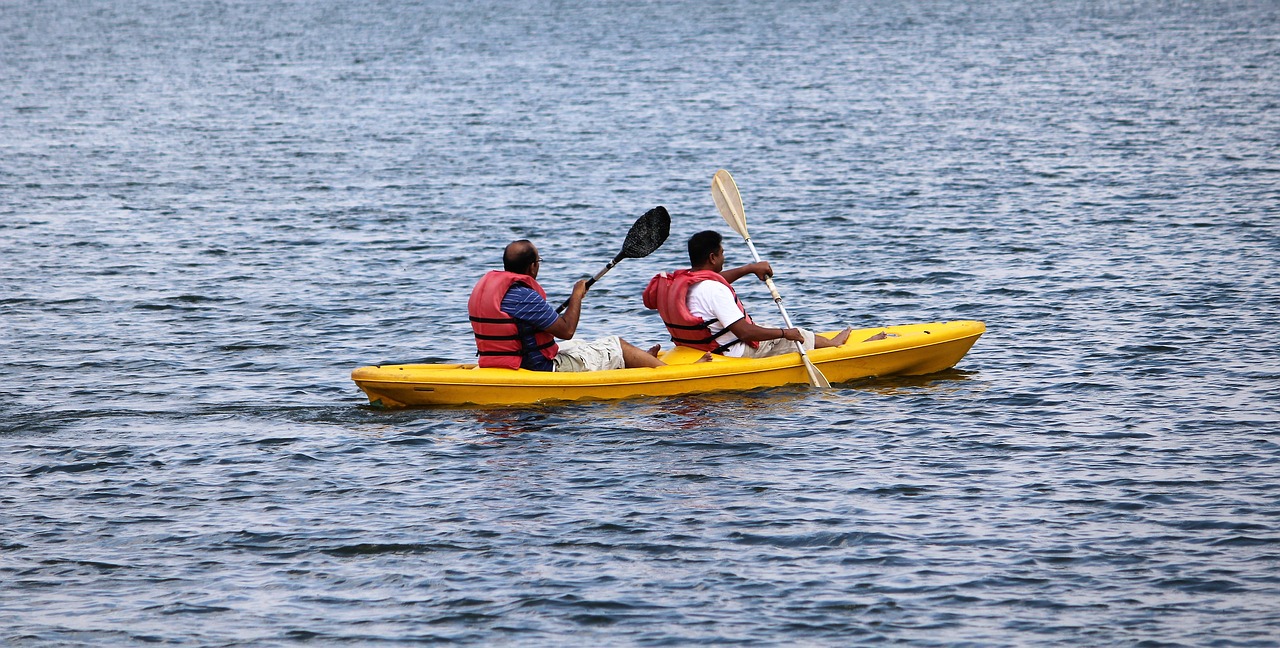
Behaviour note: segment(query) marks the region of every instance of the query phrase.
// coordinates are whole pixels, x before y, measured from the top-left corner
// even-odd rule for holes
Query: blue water
[[[493,645],[1280,645],[1280,6],[1273,2],[544,2],[424,2],[0,0],[0,643],[9,646],[189,645],[254,646],[450,643]],[[372,410],[348,378],[353,367],[391,361],[465,361],[474,357],[464,305],[471,286],[512,238],[533,238],[545,259],[540,277],[556,302],[616,254],[629,224],[657,204],[673,213],[671,240],[650,258],[622,262],[587,296],[580,337],[619,333],[641,347],[666,340],[638,294],[653,272],[684,266],[683,241],[702,228],[726,229],[709,197],[710,176],[725,167],[738,179],[752,233],[798,324],[821,329],[956,319],[982,319],[990,329],[956,369],[933,376],[719,395],[506,409]],[[778,324],[761,285],[740,290],[758,320]],[[751,259],[742,243],[727,239],[730,264]]]

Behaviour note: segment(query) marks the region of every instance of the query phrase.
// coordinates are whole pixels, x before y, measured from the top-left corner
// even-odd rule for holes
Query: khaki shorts
[[[797,353],[795,341],[780,338],[760,342],[758,348],[752,348],[747,345],[741,358],[761,358],[782,355],[789,353]],[[815,340],[815,335],[812,331],[805,329],[798,329],[804,338],[803,344],[806,351],[814,350]]]
[[[609,336],[588,342],[570,339],[558,343],[558,352],[553,361],[555,372],[573,372],[596,371],[625,368],[625,364],[619,336]]]

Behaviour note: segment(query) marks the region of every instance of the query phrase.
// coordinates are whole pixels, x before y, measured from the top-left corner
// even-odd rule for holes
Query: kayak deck
[[[368,366],[353,370],[352,379],[373,404],[388,407],[455,405],[521,405],[547,401],[667,396],[706,392],[737,391],[809,382],[798,352],[759,360],[714,356],[711,362],[696,362],[704,354],[692,349],[677,346],[659,355],[669,365],[662,367],[564,373],[477,367],[473,364],[415,364]],[[985,331],[985,324],[975,321],[949,321],[854,330],[844,346],[811,350],[808,357],[832,383],[895,375],[924,375],[953,367]],[[835,331],[820,334],[831,338]]]

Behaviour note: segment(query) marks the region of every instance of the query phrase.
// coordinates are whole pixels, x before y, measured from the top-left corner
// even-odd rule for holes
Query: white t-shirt
[[[727,286],[718,282],[709,280],[696,283],[689,290],[687,297],[687,305],[692,315],[703,320],[718,320],[708,325],[710,330],[714,334],[735,323],[746,315],[737,305],[732,292]],[[735,344],[722,354],[731,357],[742,357],[746,344]],[[739,339],[731,332],[717,339],[719,343],[724,344]]]

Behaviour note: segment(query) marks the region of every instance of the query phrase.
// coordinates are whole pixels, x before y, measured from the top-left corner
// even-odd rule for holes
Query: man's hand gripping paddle
[[[760,262],[760,258],[749,235],[743,209],[743,204],[737,187],[732,177],[727,171],[722,169],[716,172],[713,178],[711,188],[713,199],[720,213],[725,220],[747,243],[756,262]],[[801,342],[795,342],[804,364],[810,385],[814,387],[829,388],[830,383],[811,361]],[[765,282],[788,328],[793,328],[790,318],[782,303],[782,299],[770,276]]]
[[[642,258],[657,250],[668,238],[670,227],[670,216],[664,206],[658,206],[648,211],[635,222],[628,232],[621,251],[602,269],[585,284],[588,289],[624,258]],[[563,313],[568,306],[568,299],[557,308],[557,313]]]

